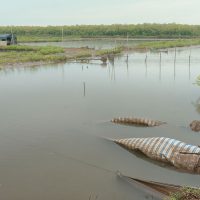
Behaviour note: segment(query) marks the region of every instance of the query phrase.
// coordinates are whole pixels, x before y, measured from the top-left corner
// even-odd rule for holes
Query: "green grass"
[[[50,54],[60,53],[64,53],[64,48],[55,46],[41,46],[43,47],[38,46],[34,46],[18,45],[13,45],[9,46],[0,46],[0,51],[15,51],[17,52],[24,51],[28,52],[26,51],[38,52],[45,55]]]
[[[86,50],[81,52],[75,56],[76,59],[87,58],[89,58],[95,56],[106,56],[112,54],[116,54],[121,53],[123,49],[121,48],[114,48],[112,49],[106,49],[100,50],[96,50],[90,51],[92,50]]]
[[[87,58],[92,57],[92,53],[86,52],[82,53],[81,53],[75,56],[76,59],[78,59],[81,58],[79,59],[83,58]]]
[[[146,23],[144,24],[124,24],[102,25],[83,25],[61,26],[12,26],[12,31],[17,35],[18,41],[22,42],[57,41],[61,41],[62,32],[65,38],[69,37],[74,38],[92,38],[99,37],[103,38],[108,37],[120,37],[127,38],[127,33],[130,38],[173,38],[193,38],[200,37],[200,25],[193,25],[173,24],[175,23],[167,24],[150,24]],[[0,34],[10,33],[11,29],[11,26],[0,26]]]
[[[199,87],[200,85],[200,75],[199,75],[196,80],[196,83]]]
[[[118,54],[122,52],[123,48],[121,47],[117,47],[119,48],[107,49],[101,50],[97,50],[95,54],[98,56],[100,56],[112,54]]]
[[[17,38],[19,43],[20,42],[22,43],[27,42],[61,42],[62,38],[61,40],[61,37],[57,37],[53,36],[54,37],[46,36],[19,36]]]
[[[49,35],[45,36],[44,35],[36,36],[22,36],[18,35],[17,38],[18,42],[23,43],[39,42],[62,42],[62,38],[60,34],[60,36],[47,36]],[[65,36],[63,39],[63,41],[76,40],[80,39],[82,37],[78,36]]]
[[[45,55],[37,53],[29,52],[24,53],[20,52],[16,52],[11,51],[11,52],[7,53],[9,52],[4,53],[0,53],[0,65],[13,64],[18,63],[35,62],[40,62],[38,61],[45,62],[59,62],[66,61],[66,57],[63,55]]]
[[[40,62],[38,61],[45,62],[61,62],[66,60],[66,56],[62,53],[64,53],[64,48],[58,47],[49,46],[39,47],[25,46],[15,45],[12,46],[0,46],[0,63],[1,65],[18,63],[33,62]]]
[[[118,48],[101,50],[95,50],[78,48],[76,49],[69,49],[71,48],[66,49],[62,47],[50,46],[34,46],[18,45],[15,45],[11,46],[0,46],[0,64],[1,66],[6,65],[10,65],[19,63],[38,62],[42,62],[49,63],[47,62],[55,63],[62,62],[73,59],[90,58],[94,56],[100,56],[119,53],[123,50],[122,48]]]
[[[138,45],[137,46],[136,48],[141,49],[160,49],[169,48],[180,47],[196,45],[200,45],[200,39],[190,39],[184,40],[178,39],[180,40],[166,41],[161,41],[145,42]]]
[[[197,188],[183,187],[180,192],[174,193],[170,195],[170,197],[165,200],[199,200],[200,198],[200,189]]]

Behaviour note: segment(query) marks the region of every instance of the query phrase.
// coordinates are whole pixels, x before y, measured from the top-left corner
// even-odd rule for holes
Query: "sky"
[[[10,1],[0,0],[0,10],[1,16],[0,21],[0,25],[39,25],[43,26],[50,25],[65,25],[88,24],[130,24],[153,23],[170,23],[193,24],[200,24],[200,0],[8,0]]]

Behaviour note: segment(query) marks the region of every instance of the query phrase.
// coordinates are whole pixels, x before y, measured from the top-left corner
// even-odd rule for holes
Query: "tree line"
[[[130,37],[149,37],[172,38],[179,38],[196,37],[200,37],[200,25],[193,25],[171,24],[147,24],[129,25],[125,25],[115,24],[113,25],[85,25],[63,26],[44,26],[46,27],[38,26],[0,26],[0,34],[10,33],[11,31],[17,35],[17,36],[36,37],[44,36],[49,37],[61,37],[63,32],[64,37],[70,36],[79,37],[113,37],[111,36],[118,37],[127,37],[127,35]]]

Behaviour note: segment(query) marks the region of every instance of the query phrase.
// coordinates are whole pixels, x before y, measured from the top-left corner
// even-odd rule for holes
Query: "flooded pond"
[[[126,55],[116,57],[114,61],[105,66],[98,63],[85,64],[79,63],[68,63],[63,65],[49,66],[21,69],[9,69],[0,71],[0,156],[0,192],[1,200],[26,200],[38,200],[91,199],[112,200],[131,199],[138,200],[151,198],[116,176],[115,172],[119,170],[123,174],[131,177],[176,184],[198,186],[200,182],[200,176],[178,172],[140,158],[103,138],[152,137],[168,137],[177,139],[200,146],[199,133],[191,132],[188,126],[191,121],[200,117],[200,87],[194,84],[196,78],[200,73],[200,48],[192,48],[191,64],[188,58],[191,50],[185,49],[177,52],[176,60],[174,63],[174,50],[162,54],[161,64],[159,53],[147,53],[147,63],[145,63],[146,53],[130,53],[128,62],[126,62]],[[146,128],[117,125],[109,122],[113,117],[128,116],[144,117],[166,121],[168,125],[152,128]]]
[[[107,38],[109,39],[83,39],[77,40],[79,39],[72,41],[68,40],[61,42],[46,42],[28,43],[23,43],[21,44],[36,46],[42,46],[51,45],[64,47],[71,48],[78,48],[85,47],[97,49],[105,49],[114,48],[117,46],[126,46],[133,47],[137,45],[146,41],[153,41],[156,39],[128,39],[128,41],[127,43],[127,39],[121,39],[117,38],[115,39],[111,39]],[[166,40],[168,39],[160,39],[160,41]],[[156,40],[158,40],[157,38]]]

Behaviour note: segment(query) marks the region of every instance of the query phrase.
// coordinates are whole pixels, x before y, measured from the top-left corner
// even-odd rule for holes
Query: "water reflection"
[[[87,83],[83,82],[83,95],[85,98],[86,94],[86,84]]]
[[[87,61],[85,64],[89,64],[85,66],[81,62],[81,68],[83,72],[88,66],[88,65],[99,65],[103,68],[108,67],[108,72],[110,80],[116,80],[116,72],[118,71],[119,63],[121,63],[120,66],[121,67],[125,66],[126,70],[127,77],[131,76],[131,74],[133,67],[133,63],[136,67],[138,62],[144,62],[145,70],[145,78],[148,78],[148,73],[152,74],[153,69],[151,68],[157,66],[154,62],[159,63],[157,70],[158,70],[158,80],[162,81],[162,77],[165,72],[165,66],[170,64],[174,66],[172,67],[168,66],[169,69],[173,69],[173,76],[174,82],[179,75],[180,68],[179,67],[180,63],[188,63],[188,79],[191,80],[191,72],[192,74],[191,64],[197,60],[191,58],[191,49],[188,58],[188,49],[186,53],[176,49],[171,51],[167,50],[159,51],[141,52],[143,53],[134,52],[118,55],[110,55],[106,57],[107,62],[102,62],[98,57],[98,60]],[[41,68],[36,66],[32,67],[21,67],[5,69],[2,69],[0,73],[3,74],[8,74],[12,72],[18,72],[27,71],[33,73],[41,70]],[[48,71],[48,68],[54,68],[57,66],[62,68],[62,79],[65,80],[65,64],[61,64],[55,65],[47,65],[46,71]],[[196,83],[200,86],[199,82]],[[42,70],[46,70],[44,68]],[[77,63],[79,62],[74,62]]]
[[[115,65],[111,66],[111,74],[110,79],[115,81],[116,80],[115,71],[115,66],[113,66]]]
[[[172,138],[178,138],[193,143],[199,140],[197,134],[184,134],[187,130],[169,126],[153,129],[139,129],[138,127],[114,126],[109,123],[97,123],[102,119],[109,119],[116,115],[138,115],[167,120],[171,124],[178,124],[189,118],[195,118],[196,112],[200,114],[200,96],[195,102],[199,88],[192,84],[200,72],[199,63],[194,58],[199,56],[199,50],[193,52],[192,59],[188,61],[188,49],[178,54],[176,64],[174,60],[174,49],[167,54],[163,52],[151,53],[129,53],[127,63],[127,54],[108,58],[108,63],[102,66],[99,60],[92,63],[67,63],[63,65],[58,65],[27,68],[4,69],[0,71],[0,97],[1,101],[0,108],[0,125],[1,129],[0,140],[1,159],[0,168],[2,172],[1,181],[7,186],[6,190],[2,191],[4,199],[20,198],[20,194],[25,194],[21,191],[27,191],[27,196],[31,196],[31,200],[39,199],[32,194],[49,195],[48,200],[54,200],[58,194],[63,199],[90,199],[94,200],[99,193],[99,199],[133,199],[133,190],[129,190],[122,184],[117,183],[113,176],[103,172],[63,158],[68,155],[106,169],[119,170],[133,177],[137,177],[165,182],[188,185],[197,185],[200,178],[189,174],[178,173],[128,153],[112,144],[101,141],[94,136],[103,136],[111,138],[117,138],[166,136]],[[48,190],[53,183],[59,186],[52,190]],[[31,180],[31,184],[26,184],[27,173]],[[41,182],[42,188],[38,186],[38,181]],[[80,191],[74,190],[75,184]],[[117,198],[111,198],[115,192]],[[108,194],[104,197],[106,188]],[[60,153],[52,154],[51,151]],[[36,192],[31,190],[36,187]],[[134,196],[135,200],[141,199]],[[176,79],[173,83],[173,75]],[[188,82],[188,76],[192,80]],[[134,195],[138,195],[135,189]]]
[[[127,72],[127,77],[129,77],[129,62],[127,60],[126,64]]]
[[[136,156],[137,157],[154,165],[156,165],[160,167],[165,168],[169,170],[180,172],[186,172],[182,170],[180,170],[176,168],[171,164],[166,162],[162,162],[160,161],[154,160],[146,156],[145,154],[138,150],[133,150],[135,151],[131,150],[127,149],[127,148],[120,145],[123,149],[125,149]]]
[[[115,56],[113,55],[108,55],[108,60],[111,65],[114,66],[115,62]]]
[[[80,40],[72,41],[54,42],[47,42],[29,43],[25,43],[25,45],[40,46],[48,46],[46,45],[60,46],[70,48],[82,48],[80,47],[99,49],[103,49],[114,48],[122,46],[133,47],[140,43],[144,43],[145,39],[140,41],[136,39],[128,39],[128,41],[127,43],[127,39],[114,39],[116,40],[108,39],[96,39],[94,40],[82,39]],[[145,40],[147,41],[149,41],[149,40]]]
[[[200,75],[199,75],[196,80],[196,83],[199,87],[200,85]]]
[[[147,62],[145,62],[145,78],[149,77],[148,76],[148,69]]]
[[[160,62],[159,69],[159,79],[161,82],[162,76],[162,66]]]
[[[107,63],[103,63],[99,65],[103,68],[107,68],[108,64]]]
[[[189,57],[189,72],[188,70],[189,76],[189,81],[191,78],[191,64],[190,55]]]
[[[200,97],[194,102],[192,102],[192,104],[195,108],[196,112],[200,114]]]
[[[64,82],[65,78],[65,69],[64,64],[61,68],[62,70],[61,75],[62,73],[62,79]]]
[[[175,47],[174,58],[174,81],[176,78],[176,65],[177,51]]]
[[[147,59],[148,57],[147,52],[145,58],[145,63],[147,63]]]
[[[174,61],[174,80],[176,80],[176,61]]]

